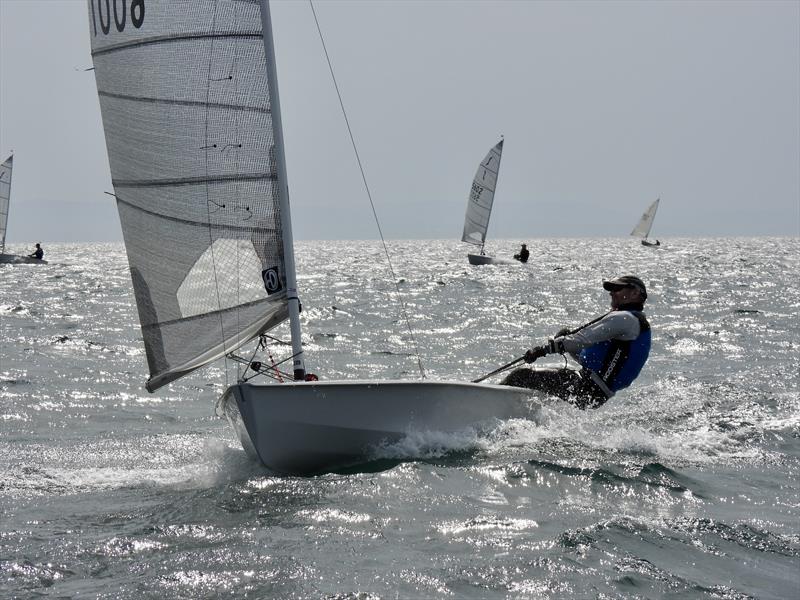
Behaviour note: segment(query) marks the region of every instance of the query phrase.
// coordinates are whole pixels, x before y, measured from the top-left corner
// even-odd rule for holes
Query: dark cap
[[[603,282],[603,288],[608,291],[613,291],[628,287],[632,287],[639,290],[643,298],[647,297],[646,287],[642,280],[635,276],[625,275]]]

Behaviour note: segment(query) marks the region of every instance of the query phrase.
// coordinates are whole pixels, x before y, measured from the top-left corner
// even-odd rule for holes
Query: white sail
[[[487,154],[477,169],[469,194],[464,226],[462,241],[476,245],[483,246],[485,240],[491,214],[503,147],[502,138]]]
[[[4,253],[10,202],[11,179],[13,167],[13,155],[7,158],[0,166],[0,254]]]
[[[630,235],[644,238],[648,237],[661,199],[658,199],[652,203],[645,212],[633,230]]]
[[[151,391],[228,353],[287,318],[287,281],[279,196],[282,173],[276,161],[276,129],[271,109],[260,3],[250,0],[135,0],[109,3],[102,0],[88,0],[91,48],[113,182],[150,371],[147,387]]]

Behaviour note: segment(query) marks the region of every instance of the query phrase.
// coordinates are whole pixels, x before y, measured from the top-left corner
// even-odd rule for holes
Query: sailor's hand
[[[548,353],[546,348],[543,346],[539,346],[530,349],[525,353],[524,357],[524,361],[529,364],[535,362],[539,358],[543,357]]]

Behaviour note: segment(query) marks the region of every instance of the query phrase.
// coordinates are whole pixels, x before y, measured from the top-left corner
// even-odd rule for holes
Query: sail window
[[[177,291],[177,298],[182,317],[187,317],[204,314],[267,298],[267,294],[262,284],[262,266],[251,240],[240,240],[225,238],[220,238],[207,248],[190,269]]]

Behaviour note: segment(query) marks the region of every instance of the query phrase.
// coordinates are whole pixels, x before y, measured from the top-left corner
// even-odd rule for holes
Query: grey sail
[[[281,183],[275,156],[275,126],[271,112],[260,3],[240,0],[136,0],[110,3],[100,0],[87,0],[91,47],[111,172],[150,372],[147,388],[151,391],[221,357],[287,318],[286,279],[278,190]]]
[[[632,231],[630,235],[633,236],[645,238],[645,239],[649,236],[653,223],[660,201],[660,199],[658,199],[652,203],[644,213],[637,224]]]
[[[462,241],[480,246],[484,245],[492,209],[502,153],[503,145],[502,138],[487,154],[480,164],[473,180],[468,199]]]
[[[0,254],[4,253],[10,202],[11,181],[13,166],[13,155],[7,158],[0,166]]]

